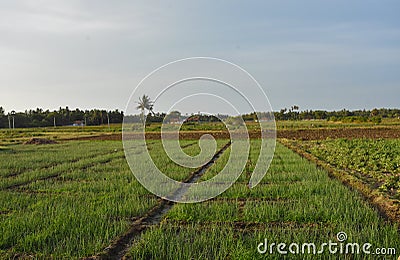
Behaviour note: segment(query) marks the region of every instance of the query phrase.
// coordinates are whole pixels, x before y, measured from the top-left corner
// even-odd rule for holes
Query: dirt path
[[[132,245],[135,239],[139,239],[142,233],[147,230],[151,226],[156,225],[160,223],[164,217],[176,203],[169,201],[160,199],[157,205],[144,215],[134,221],[129,228],[124,234],[117,238],[106,248],[102,252],[95,256],[90,257],[85,259],[122,259]],[[232,144],[229,142],[217,152],[209,162],[193,173],[183,182],[187,183],[195,183],[218,159],[229,147]],[[187,190],[183,188],[177,190],[175,193],[175,197],[179,197],[184,195]]]

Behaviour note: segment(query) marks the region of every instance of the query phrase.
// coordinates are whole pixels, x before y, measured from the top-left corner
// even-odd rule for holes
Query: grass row
[[[71,142],[62,144],[43,146],[13,146],[11,151],[1,152],[2,158],[9,161],[11,171],[13,165],[19,165],[13,160],[32,155],[31,164],[24,166],[24,170],[19,175],[1,178],[0,186],[4,189],[0,192],[0,257],[5,258],[34,256],[40,258],[78,258],[93,255],[103,250],[114,239],[126,231],[133,218],[140,216],[154,207],[158,202],[158,198],[152,195],[136,181],[129,168],[124,157],[121,143],[114,141],[99,141],[95,142]],[[179,178],[187,177],[190,171],[180,172],[178,167],[161,152],[161,147],[158,141],[149,145],[149,150],[154,156],[155,163],[162,165],[167,169],[166,174]],[[183,141],[184,152],[188,154],[196,154],[200,151],[195,141]],[[52,158],[54,165],[48,168],[49,162],[40,158]],[[61,159],[67,155],[67,162]],[[218,143],[219,148],[224,144]],[[36,155],[35,148],[40,155]]]

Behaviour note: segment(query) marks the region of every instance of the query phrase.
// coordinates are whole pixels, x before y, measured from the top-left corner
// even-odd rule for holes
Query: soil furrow
[[[248,231],[256,231],[258,230],[263,231],[269,229],[322,229],[331,228],[335,227],[333,223],[325,222],[326,223],[306,222],[303,223],[299,222],[290,221],[260,222],[253,222],[231,221],[233,222],[225,221],[209,221],[195,222],[195,223],[182,220],[168,220],[164,222],[163,221],[163,225],[170,225],[175,228],[180,229],[188,227],[195,228],[196,226],[200,230],[209,229],[213,229],[221,227],[226,227],[231,228],[237,231],[243,232]]]

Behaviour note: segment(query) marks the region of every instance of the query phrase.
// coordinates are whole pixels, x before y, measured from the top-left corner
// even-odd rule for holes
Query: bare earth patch
[[[37,145],[52,144],[57,144],[57,142],[56,141],[43,138],[31,138],[31,139],[23,143],[25,145],[33,144]]]

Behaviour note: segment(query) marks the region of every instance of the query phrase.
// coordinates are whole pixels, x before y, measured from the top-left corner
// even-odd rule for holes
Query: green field
[[[256,249],[259,242],[263,242],[265,238],[272,242],[299,242],[314,242],[319,245],[330,240],[334,240],[337,233],[344,230],[348,235],[348,242],[366,243],[368,241],[380,247],[399,247],[400,241],[396,225],[385,222],[356,192],[350,191],[337,181],[330,179],[326,173],[279,144],[276,150],[275,158],[267,174],[260,185],[253,189],[246,187],[248,179],[245,174],[227,191],[211,201],[198,204],[177,204],[167,215],[161,224],[150,229],[130,250],[130,256],[134,259],[146,259],[150,258],[163,259],[187,258],[196,259],[264,259],[266,255],[260,255]],[[223,165],[226,157],[222,157],[214,166]],[[282,255],[276,253],[268,258],[281,259]],[[305,254],[297,258],[315,258],[315,256]],[[356,259],[367,259],[367,255],[358,255]],[[258,153],[254,151],[250,156],[254,156]],[[208,174],[213,174],[211,170]]]
[[[18,144],[23,142],[33,137],[45,138],[50,139],[56,140],[65,139],[70,139],[74,138],[95,136],[114,133],[120,133],[122,129],[120,124],[112,124],[109,129],[108,126],[97,126],[75,127],[71,126],[59,127],[25,128],[11,129],[0,129],[0,147],[5,145],[14,144]]]
[[[132,246],[128,249],[127,256],[133,259],[226,259],[283,258],[275,250],[273,255],[262,255],[257,252],[257,245],[267,239],[272,243],[313,242],[317,245],[330,240],[335,241],[336,234],[341,231],[346,232],[348,236],[347,242],[370,243],[375,247],[399,249],[400,243],[397,225],[386,221],[364,200],[355,191],[351,191],[336,180],[329,178],[327,173],[281,145],[278,145],[272,165],[260,185],[251,190],[246,186],[258,155],[259,140],[252,140],[250,156],[245,170],[234,185],[220,196],[207,202],[192,204],[175,204],[162,219],[161,223],[152,225],[140,236],[136,238]],[[159,200],[142,187],[133,176],[125,160],[121,141],[70,141],[52,145],[10,145],[0,151],[0,190],[1,194],[0,205],[0,258],[35,256],[39,258],[80,258],[99,254],[119,236],[125,232],[133,221],[158,205]],[[161,141],[150,140],[147,145],[156,164],[173,179],[182,180],[188,177],[193,170],[187,169],[172,162],[161,148]],[[210,178],[221,170],[229,157],[229,148],[203,176],[202,180]],[[200,150],[195,140],[182,140],[181,144],[188,155],[196,155]],[[314,258],[314,255],[288,255],[297,258]],[[218,140],[217,144],[220,149],[229,140]],[[355,259],[366,259],[368,255],[355,255]]]

